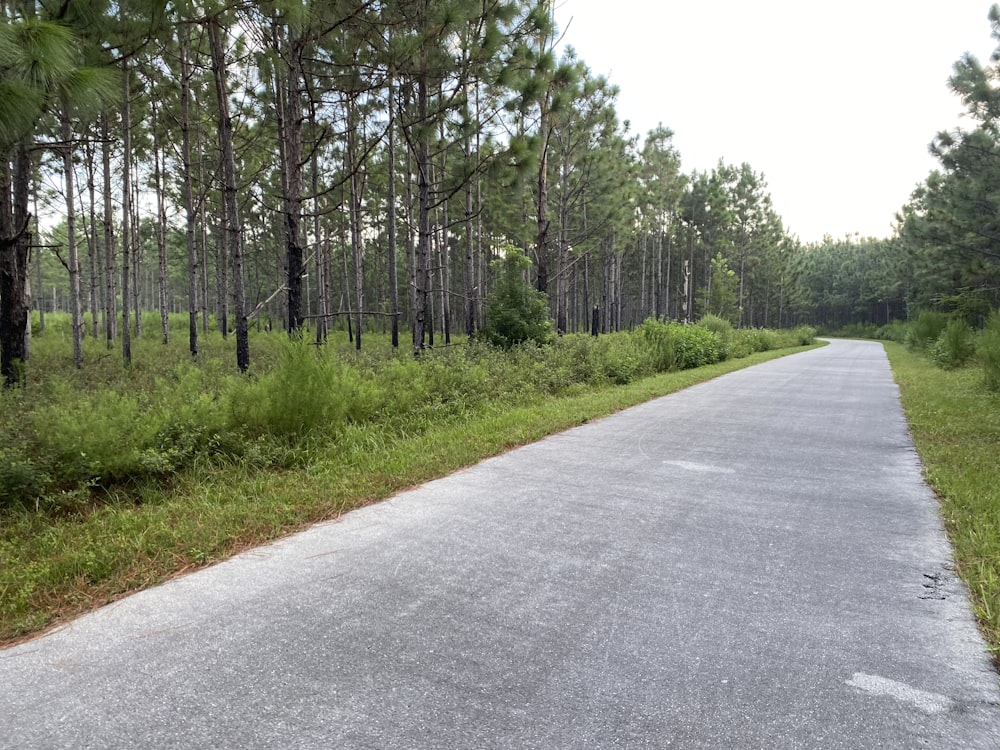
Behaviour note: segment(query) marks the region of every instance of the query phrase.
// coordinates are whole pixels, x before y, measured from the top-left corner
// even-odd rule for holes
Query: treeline
[[[349,327],[358,347],[370,329],[410,330],[413,349],[481,328],[493,276],[489,263],[513,245],[531,258],[530,282],[549,297],[550,315],[561,333],[592,328],[612,332],[658,316],[690,321],[711,312],[743,325],[781,326],[803,318],[790,289],[789,262],[795,246],[771,206],[765,180],[747,165],[685,175],[669,129],[657,127],[640,141],[616,115],[617,89],[568,50],[558,54],[550,0],[229,3],[107,2],[92,0],[63,4],[21,0],[4,3],[0,68],[0,146],[5,151],[0,234],[12,281],[3,291],[4,375],[17,377],[14,362],[31,353],[17,341],[29,304],[41,314],[60,308],[73,313],[76,361],[82,364],[82,336],[98,336],[130,358],[130,339],[146,325],[163,331],[170,311],[187,311],[191,353],[211,327],[244,340],[255,319],[290,331],[307,327],[322,341],[332,324]],[[249,352],[241,344],[238,365],[249,366]]]
[[[851,325],[883,326],[893,320],[918,320],[921,312],[945,313],[978,330],[986,325],[991,310],[1000,309],[1000,53],[1000,46],[986,65],[967,53],[955,64],[949,85],[965,106],[969,128],[938,133],[929,148],[940,164],[913,193],[909,202],[898,212],[895,238],[828,242],[805,253],[798,274],[814,322],[835,328]],[[1000,6],[994,5],[989,14],[993,38],[1000,44]],[[944,320],[930,316],[926,320]]]
[[[0,7],[0,344],[5,381],[18,382],[30,352],[28,310],[71,312],[75,363],[83,365],[83,336],[99,337],[131,360],[131,338],[152,325],[166,340],[170,312],[187,312],[190,353],[210,330],[236,335],[239,369],[250,366],[249,325],[308,332],[322,343],[333,326],[347,330],[357,348],[372,329],[409,337],[413,351],[482,329],[497,276],[490,263],[515,248],[531,260],[526,279],[546,296],[557,332],[623,330],[650,318],[693,321],[712,313],[739,327],[789,327],[806,321],[828,327],[910,318],[921,308],[997,306],[996,195],[996,70],[964,58],[952,82],[981,125],[969,133],[942,134],[934,144],[943,164],[900,213],[899,232],[893,239],[845,238],[804,246],[786,231],[771,202],[765,177],[746,164],[686,173],[668,127],[634,135],[616,113],[617,88],[558,42],[550,0],[347,0],[193,4],[162,0],[50,2],[7,0]]]

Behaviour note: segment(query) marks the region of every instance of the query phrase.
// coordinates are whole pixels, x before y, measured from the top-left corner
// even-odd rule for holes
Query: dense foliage
[[[314,446],[336,444],[347,430],[360,426],[377,428],[383,439],[418,432],[439,421],[453,419],[492,403],[518,403],[631,381],[652,374],[707,365],[725,358],[723,340],[706,328],[647,320],[638,330],[596,338],[585,334],[566,335],[543,347],[531,339],[503,350],[487,345],[467,345],[430,351],[419,359],[393,352],[383,338],[374,350],[361,355],[335,346],[317,347],[302,339],[289,340],[262,332],[252,339],[267,360],[253,379],[225,373],[221,355],[231,347],[219,347],[205,361],[172,363],[178,352],[149,341],[137,340],[144,357],[155,358],[155,367],[116,375],[104,368],[105,381],[99,389],[79,388],[70,370],[0,394],[0,495],[3,505],[71,509],[115,496],[114,492],[150,481],[168,480],[174,473],[209,462],[247,461],[262,469],[296,465],[306,460]],[[759,347],[742,347],[741,356],[763,349],[793,346],[811,339],[812,331],[803,329],[794,335],[763,331],[757,333]],[[52,371],[59,370],[59,336],[45,337],[37,340],[38,355]]]
[[[548,297],[546,312],[558,333],[627,330],[649,317],[693,321],[705,314],[723,315],[738,327],[782,327],[805,319],[794,288],[793,260],[798,248],[773,210],[764,177],[746,164],[685,175],[669,128],[659,126],[640,138],[616,115],[617,88],[568,49],[559,50],[549,0],[344,2],[191,5],[153,0],[113,4],[98,0],[59,4],[14,0],[0,10],[0,261],[9,263],[9,288],[0,291],[0,346],[5,380],[18,383],[30,367],[30,344],[21,337],[29,307],[42,317],[68,311],[74,321],[68,338],[77,368],[92,366],[81,339],[100,338],[131,362],[131,339],[153,325],[164,338],[177,335],[166,322],[169,314],[187,312],[189,349],[195,355],[212,327],[241,339],[239,367],[251,367],[245,331],[259,321],[274,328],[305,329],[321,343],[333,328],[350,327],[356,348],[370,331],[410,331],[413,350],[499,324],[486,306],[511,246],[531,261],[525,279]]]

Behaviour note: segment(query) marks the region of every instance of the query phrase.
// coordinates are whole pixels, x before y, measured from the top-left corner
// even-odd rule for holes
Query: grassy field
[[[1000,666],[1000,394],[988,392],[983,384],[983,369],[974,366],[953,370],[938,369],[926,355],[911,352],[898,343],[885,343],[914,441],[924,465],[926,479],[940,497],[942,515],[954,549],[958,572],[969,586],[975,611],[995,661]]]
[[[119,597],[350,510],[522,444],[735,370],[809,348],[797,347],[763,352],[702,367],[636,379],[624,385],[568,386],[555,397],[540,394],[503,400],[476,400],[493,373],[481,367],[465,371],[479,386],[449,382],[446,400],[434,403],[397,424],[383,421],[344,421],[333,439],[321,434],[294,437],[285,443],[275,439],[243,446],[239,455],[231,460],[194,459],[194,464],[174,473],[115,483],[99,490],[99,502],[73,502],[89,493],[67,490],[65,501],[48,497],[48,508],[14,507],[0,515],[0,645],[15,642]],[[155,358],[155,345],[145,345],[122,388],[137,395],[108,406],[108,423],[79,438],[94,451],[99,434],[134,428],[115,416],[119,405],[156,409],[145,421],[163,418],[164,413],[186,408],[173,400],[161,405],[142,397],[162,379],[159,368],[142,364]],[[19,398],[67,398],[67,389],[86,395],[94,391],[94,379],[114,380],[121,364],[114,353],[103,352],[95,345],[86,370],[54,389],[43,380],[31,384],[25,394],[5,394],[8,408],[17,407]],[[234,384],[237,398],[267,400],[280,390],[271,384],[269,394],[260,391],[269,381],[264,377]],[[233,391],[198,395],[206,419],[216,417],[213,405],[233,396]],[[436,378],[455,377],[464,370],[444,364],[428,369]],[[40,421],[66,429],[65,405]],[[544,363],[521,361],[534,381],[543,376]],[[252,347],[266,358],[278,357],[262,340]],[[183,382],[193,374],[186,368],[166,378]],[[288,461],[275,460],[275,451],[287,444]],[[601,347],[619,347],[623,341],[602,337]],[[192,383],[202,389],[209,385],[202,372]],[[107,439],[105,454],[123,441]],[[614,362],[629,364],[632,349]],[[10,419],[8,428],[15,431],[22,420]],[[106,408],[104,400],[79,402]],[[400,371],[409,376],[409,365],[400,362]],[[617,364],[610,375],[621,376]]]

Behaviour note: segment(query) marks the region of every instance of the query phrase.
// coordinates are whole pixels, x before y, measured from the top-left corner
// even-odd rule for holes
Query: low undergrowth
[[[10,642],[131,591],[361,505],[523,443],[736,369],[790,353],[808,331],[773,334],[775,345],[783,348],[679,371],[673,362],[660,374],[643,337],[673,324],[649,323],[646,330],[600,337],[566,336],[547,347],[523,346],[504,352],[485,346],[465,345],[429,352],[418,360],[394,353],[375,337],[368,337],[363,354],[334,344],[321,348],[263,333],[251,342],[256,361],[251,378],[230,375],[230,342],[191,361],[178,343],[171,356],[160,344],[138,342],[134,367],[122,374],[120,361],[91,342],[84,372],[58,366],[64,342],[48,351],[42,337],[36,340],[32,369],[48,364],[51,377],[34,377],[26,388],[4,393],[0,423],[1,481],[5,483],[0,528],[0,642]],[[671,327],[670,336],[689,336]],[[707,330],[692,334],[701,342]]]
[[[887,342],[886,346],[914,441],[924,465],[926,478],[940,498],[943,519],[953,546],[958,570],[970,589],[975,610],[995,661],[1000,665],[1000,461],[1000,394],[989,389],[983,378],[983,370],[974,364],[941,369],[927,355]]]
[[[100,360],[114,357],[105,352],[82,371],[38,364],[54,346],[50,340],[38,339],[31,369],[48,373],[21,390],[5,391],[0,416],[0,509],[18,506],[53,512],[73,512],[103,499],[124,485],[167,480],[180,471],[208,464],[248,461],[259,468],[285,468],[305,462],[317,447],[343,439],[347,429],[369,427],[387,436],[416,433],[444,418],[459,417],[492,403],[511,406],[540,397],[560,397],[587,389],[626,384],[644,376],[709,365],[727,358],[726,343],[742,332],[727,331],[724,338],[702,326],[686,326],[649,320],[636,331],[597,337],[570,335],[544,346],[529,342],[504,350],[476,343],[426,352],[419,360],[379,344],[363,353],[334,346],[318,347],[305,340],[289,341],[281,334],[259,335],[251,348],[266,355],[247,378],[220,368],[221,352],[192,359],[179,351],[181,345],[137,352],[132,369],[111,374]],[[750,332],[756,338],[737,352],[738,356],[811,341],[811,329],[795,332]]]

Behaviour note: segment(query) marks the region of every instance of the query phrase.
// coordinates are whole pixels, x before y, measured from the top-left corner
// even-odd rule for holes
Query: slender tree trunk
[[[131,165],[132,142],[130,101],[131,97],[129,68],[126,62],[123,66],[122,86],[123,92],[122,129],[123,133],[122,182],[122,300],[122,349],[123,359],[126,365],[131,365],[131,333],[129,317],[130,271],[130,249],[133,237],[131,229],[132,210]]]
[[[232,261],[234,314],[236,318],[237,366],[244,373],[249,369],[250,359],[245,297],[243,258],[243,231],[238,208],[235,156],[232,119],[229,113],[229,106],[224,53],[218,19],[213,17],[207,22],[218,107],[218,126],[222,165],[222,190],[223,198],[222,227],[225,240],[223,244],[228,248]]]
[[[102,145],[103,211],[103,238],[105,258],[105,332],[107,349],[112,349],[117,335],[117,308],[116,281],[117,276],[116,259],[117,255],[114,240],[114,221],[112,205],[111,158],[111,138],[109,120],[106,111],[101,118]]]
[[[302,208],[302,128],[303,124],[302,87],[303,76],[302,57],[305,45],[304,38],[290,31],[284,41],[280,37],[281,32],[276,25],[274,43],[276,49],[284,48],[285,68],[275,78],[278,126],[287,272],[289,334],[302,328],[304,320],[302,309],[303,253],[301,234]]]
[[[157,248],[158,252],[159,290],[158,300],[161,323],[162,343],[166,346],[169,342],[169,313],[168,308],[169,284],[166,235],[167,229],[167,219],[165,195],[162,176],[161,161],[160,139],[157,124],[157,108],[156,103],[152,102],[151,109],[153,136],[154,174],[154,182],[157,199]]]
[[[438,247],[439,251],[439,268],[440,302],[442,331],[446,346],[450,344],[450,267],[449,229],[450,225],[449,208],[449,201],[445,197],[441,207],[441,222]],[[447,178],[447,150],[442,148],[441,157],[441,173],[438,180],[439,184],[446,184]],[[444,121],[440,125],[440,134],[441,144],[445,143]],[[440,96],[443,100],[443,89]]]
[[[318,149],[313,148],[311,171],[311,182],[313,197],[313,238],[316,247],[315,256],[317,300],[317,307],[318,315],[316,329],[316,344],[324,344],[328,339],[329,322],[328,318],[330,294],[328,278],[328,242],[326,237],[321,237],[319,182],[319,172]],[[311,114],[312,133],[318,133],[315,107],[311,107]]]
[[[391,337],[393,349],[399,349],[399,301],[397,255],[396,206],[396,171],[395,127],[395,107],[394,78],[390,70],[387,87],[388,116],[387,137],[388,180],[387,191],[387,207],[388,263],[391,322]]]
[[[362,347],[363,309],[363,281],[364,277],[363,256],[363,242],[361,222],[362,198],[360,167],[357,155],[357,103],[352,95],[346,103],[348,115],[347,122],[347,167],[350,185],[349,196],[349,210],[351,246],[354,264],[354,279],[356,308],[355,347],[360,351]]]
[[[88,139],[85,151],[86,157],[89,220],[86,234],[88,247],[88,266],[90,279],[88,296],[91,315],[92,336],[96,340],[99,336],[99,297],[98,250],[96,212],[96,170],[95,157],[92,141]]]
[[[39,314],[39,331],[45,333],[45,312],[43,271],[41,261],[41,253],[34,253],[35,273],[35,278],[38,291],[36,304]],[[39,216],[38,203],[38,184],[36,180],[32,186],[35,222],[37,232],[37,217]],[[28,306],[30,315],[30,304]],[[29,351],[27,356],[31,356]]]
[[[430,159],[430,130],[427,126],[429,107],[428,87],[426,77],[423,73],[417,80],[417,100],[418,118],[417,151],[416,160],[418,192],[418,235],[414,284],[415,290],[413,342],[415,354],[419,354],[425,347],[426,329],[430,283],[429,260],[431,256],[430,185],[429,179]],[[426,71],[427,64],[425,60],[420,68]]]
[[[139,235],[140,218],[139,213],[139,207],[141,199],[140,186],[137,181],[133,180],[133,195],[131,203],[132,215],[131,225],[132,239],[131,245],[132,251],[132,260],[133,282],[132,286],[133,300],[132,310],[134,314],[134,331],[137,338],[142,336],[142,288],[143,250]],[[138,158],[133,164],[133,175],[138,174]]]
[[[82,367],[84,326],[82,315],[82,295],[79,252],[76,240],[75,177],[72,150],[73,131],[69,113],[65,104],[61,113],[61,126],[64,192],[66,205],[67,257],[70,286],[70,300],[74,366],[78,369]]]
[[[541,145],[537,181],[538,192],[536,253],[537,257],[537,290],[543,292],[547,292],[548,280],[549,221],[548,216],[548,181],[547,177],[549,142],[551,131],[550,117],[547,107],[547,103],[543,103],[540,125],[539,137]]]
[[[185,234],[188,263],[188,333],[190,354],[195,357],[199,352],[198,330],[198,280],[199,258],[196,245],[197,215],[194,202],[192,164],[191,121],[191,84],[192,72],[190,58],[191,52],[189,27],[183,23],[180,28],[181,100],[181,120],[180,124],[182,137],[181,149],[182,161],[183,199],[185,215]]]

